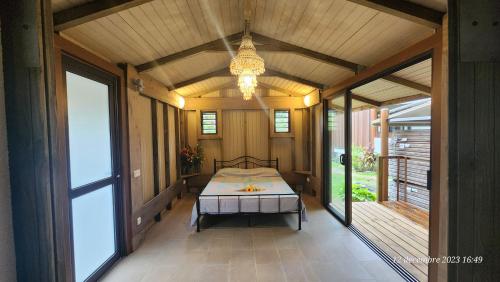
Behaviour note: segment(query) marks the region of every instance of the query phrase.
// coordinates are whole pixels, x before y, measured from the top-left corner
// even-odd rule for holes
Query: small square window
[[[274,113],[274,129],[275,133],[290,133],[290,111],[288,110],[275,110]]]
[[[217,134],[217,112],[215,111],[202,111],[201,114],[201,130],[203,135],[210,135]]]

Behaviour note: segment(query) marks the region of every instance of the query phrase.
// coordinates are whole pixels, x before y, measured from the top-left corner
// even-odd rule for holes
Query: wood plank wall
[[[176,141],[179,137],[176,133],[176,114],[177,108],[162,101],[156,99],[154,93],[147,93],[154,95],[148,96],[138,93],[130,81],[127,84],[128,116],[130,159],[131,187],[131,197],[132,215],[140,214],[142,209],[159,194],[177,181],[177,152]],[[134,249],[138,246],[144,235],[144,231],[137,234],[135,234],[133,240]],[[132,66],[127,66],[128,77],[134,77],[135,71]],[[158,186],[155,190],[155,167],[157,170],[158,182]],[[134,171],[140,171],[140,176],[134,178]],[[152,224],[152,221],[140,223],[147,226]],[[132,218],[132,225],[137,225],[136,218]],[[165,150],[168,150],[168,162],[166,162],[167,155]],[[149,88],[149,91],[154,91],[156,88]],[[167,123],[166,128],[167,132],[165,132],[165,120]],[[155,123],[156,129],[152,130]]]
[[[467,1],[450,1],[449,14],[449,65],[450,69],[449,84],[449,188],[449,256],[481,256],[483,260],[482,264],[472,263],[448,264],[448,281],[500,281],[500,149],[500,63],[479,58],[465,62],[461,57],[461,52],[468,51],[473,57],[481,52],[482,48],[461,50],[459,40],[464,34],[469,35],[473,32],[470,21],[462,17],[461,11],[466,11],[465,5],[472,3]],[[487,19],[496,19],[498,10],[483,10],[481,15],[473,14],[469,16],[477,17],[478,23],[477,31],[489,36],[498,36],[498,26],[493,29]],[[483,5],[499,3],[495,1],[484,1]]]
[[[310,108],[311,113],[310,124],[311,136],[309,137],[311,141],[311,170],[312,174],[310,178],[307,189],[313,193],[317,199],[321,200],[323,195],[322,178],[322,155],[323,147],[322,149],[323,141],[323,104],[321,103]]]
[[[198,139],[197,135],[199,124],[196,111],[187,111],[186,115],[187,133],[185,137],[187,144],[193,147],[199,142],[204,149],[205,155],[205,161],[202,167],[202,174],[213,174],[213,159],[223,160],[229,160],[244,155],[248,155],[263,159],[270,159],[279,158],[280,172],[289,172],[295,170],[310,170],[310,124],[309,126],[310,112],[308,109],[295,109],[292,113],[292,127],[295,131],[293,136],[281,137],[271,137],[270,119],[268,110],[222,110],[222,139]],[[232,95],[233,91],[225,91],[224,95]]]
[[[429,204],[430,196],[427,187],[427,172],[430,168],[430,130],[417,130],[409,131],[398,130],[391,133],[391,144],[389,144],[389,155],[394,156],[406,156],[412,158],[420,158],[417,160],[408,160],[408,178],[407,195],[404,191],[404,183],[400,182],[400,199],[404,200],[405,194],[407,202],[415,205],[427,210],[429,210]],[[391,181],[389,181],[389,200],[393,201],[397,199],[397,182],[395,181],[397,177],[397,160],[391,159],[389,162],[389,174]],[[403,160],[400,160],[400,181],[404,181],[404,173],[405,165]]]

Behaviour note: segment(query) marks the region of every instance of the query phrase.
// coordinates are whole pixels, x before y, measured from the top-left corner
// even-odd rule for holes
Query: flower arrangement
[[[253,184],[249,184],[242,189],[239,191],[246,192],[256,192],[263,191],[266,189],[258,187]]]
[[[182,168],[182,174],[199,173],[204,160],[204,151],[200,144],[197,144],[194,150],[188,145],[181,150],[180,155],[181,162]]]

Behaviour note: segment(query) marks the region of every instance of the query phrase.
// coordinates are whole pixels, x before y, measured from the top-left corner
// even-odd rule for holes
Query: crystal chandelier
[[[238,86],[243,94],[243,100],[250,100],[255,92],[255,88],[257,87],[257,76],[263,74],[265,71],[264,60],[256,53],[256,49],[252,42],[252,38],[249,34],[248,29],[248,21],[246,24],[245,33],[242,39],[237,55],[231,60],[230,67],[231,74],[238,76]]]

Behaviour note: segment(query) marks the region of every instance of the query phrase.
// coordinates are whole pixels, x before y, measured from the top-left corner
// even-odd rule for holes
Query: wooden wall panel
[[[164,131],[163,110],[164,104],[158,102],[157,107],[157,121],[158,143],[158,159],[159,181],[159,185],[160,191],[166,189],[166,173],[165,154],[164,138],[163,129]]]
[[[292,150],[293,142],[292,138],[271,138],[271,159],[279,158],[279,172],[287,172],[291,171],[293,167],[292,162]]]
[[[193,148],[195,147],[198,142],[197,135],[198,124],[196,111],[185,111],[186,115],[187,123],[187,144]]]
[[[132,210],[136,211],[146,202],[153,197],[153,173],[152,168],[153,164],[152,155],[152,144],[151,109],[151,100],[138,94],[138,93],[130,90],[128,94],[129,114],[130,155],[132,175],[134,170],[140,170],[141,177],[131,179]]]
[[[499,242],[500,234],[500,149],[499,145],[500,135],[500,62],[486,61],[466,61],[461,57],[460,40],[466,34],[483,31],[484,35],[496,36],[498,31],[488,27],[473,30],[470,26],[469,18],[485,19],[496,18],[498,12],[493,9],[479,13],[465,9],[473,2],[463,1],[450,1],[449,28],[449,136],[449,238],[449,256],[462,256],[482,257],[484,261],[480,264],[470,263],[448,264],[448,281],[500,281],[500,246]],[[483,6],[496,5],[498,1],[484,1]],[[435,196],[431,190],[431,197]]]
[[[308,158],[303,150],[303,146],[306,141],[304,137],[303,118],[303,114],[307,111],[299,110],[295,110],[293,113],[295,116],[293,120],[293,124],[295,136],[294,142],[295,162],[295,170],[304,171],[304,158]]]
[[[205,140],[200,140],[200,145],[203,147],[205,155],[205,159],[203,165],[201,169],[201,173],[204,174],[212,174],[213,172],[213,160],[215,159],[220,160],[222,159],[221,150],[221,140],[215,139],[207,139]]]
[[[168,106],[168,124],[169,122],[168,129],[170,134],[169,135],[169,148],[170,156],[169,154],[170,162],[170,182],[173,183],[177,180],[177,168],[176,159],[179,152],[177,152],[176,147],[175,124],[175,115],[174,113],[177,109],[171,106]]]
[[[246,137],[245,141],[246,147],[246,155],[247,155],[262,159],[269,159],[269,128],[268,111],[251,110],[245,112],[246,124]]]
[[[222,113],[223,119],[222,118],[223,124],[223,140],[222,144],[223,148],[222,150],[223,154],[222,156],[224,160],[230,160],[236,158],[245,154],[245,112],[243,111],[227,110]]]

